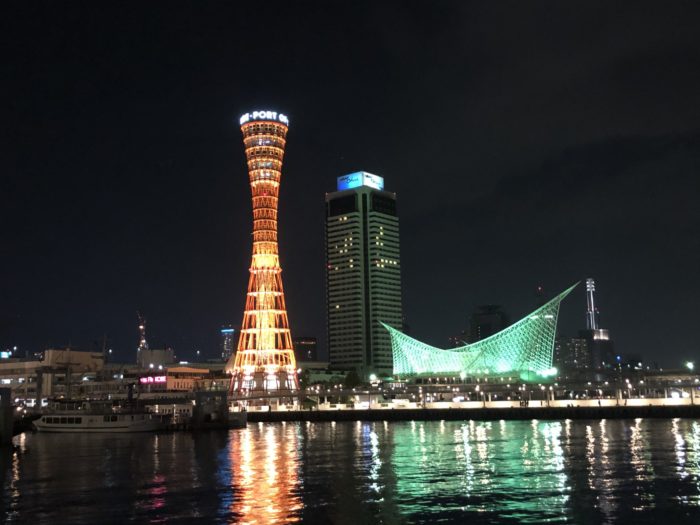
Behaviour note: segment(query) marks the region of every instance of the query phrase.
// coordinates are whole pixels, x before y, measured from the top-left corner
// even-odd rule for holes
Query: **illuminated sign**
[[[221,333],[225,333],[223,334],[229,333],[233,333],[235,330],[231,328],[227,329],[221,329]]]
[[[141,377],[139,381],[142,384],[167,383],[167,377],[165,376],[147,376],[145,377]]]
[[[360,171],[345,175],[337,178],[337,190],[340,191],[364,186],[380,190],[384,189],[384,178],[364,171]]]
[[[267,120],[278,121],[286,125],[289,125],[289,121],[287,116],[283,114],[272,111],[255,111],[243,114],[239,120],[240,126],[252,120]]]

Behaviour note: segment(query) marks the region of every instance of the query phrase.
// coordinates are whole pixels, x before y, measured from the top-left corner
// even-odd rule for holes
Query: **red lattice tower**
[[[270,111],[257,111],[243,115],[240,120],[243,135],[252,195],[253,223],[253,244],[249,283],[241,331],[236,353],[227,364],[226,370],[232,374],[231,394],[250,395],[272,393],[289,394],[298,388],[295,360],[285,303],[278,249],[277,226],[279,190],[288,123],[286,115]]]

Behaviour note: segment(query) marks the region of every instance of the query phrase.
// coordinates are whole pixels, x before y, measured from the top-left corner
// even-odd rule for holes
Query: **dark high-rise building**
[[[605,329],[597,329],[595,330],[582,330],[579,335],[587,340],[590,354],[591,363],[591,367],[596,369],[609,368],[615,367],[617,363],[613,342],[610,336],[609,330]]]
[[[466,345],[468,338],[466,332],[462,331],[461,333],[457,335],[449,336],[448,339],[447,348],[454,348]]]
[[[234,352],[235,346],[235,329],[230,325],[226,325],[221,328],[220,333],[221,336],[220,341],[221,358],[225,363],[230,359]]]
[[[393,371],[392,349],[390,335],[380,322],[401,330],[402,322],[399,235],[399,224],[395,194],[384,191],[384,178],[365,172],[357,172],[338,178],[337,191],[326,195],[326,286],[328,346],[331,366],[335,369],[356,370],[362,377],[391,375]]]
[[[298,361],[317,361],[317,337],[293,337],[293,345],[297,362]]]
[[[490,336],[508,327],[510,323],[508,316],[502,310],[500,305],[480,305],[469,318],[468,323],[468,343],[474,343]]]
[[[561,371],[570,371],[582,369],[587,369],[591,367],[591,357],[587,338],[580,338],[565,337],[561,336],[556,340],[554,348],[554,355],[553,364]]]
[[[535,293],[536,301],[536,307],[538,308],[544,305],[547,301],[546,294],[545,296],[544,288],[541,284],[536,287]]]

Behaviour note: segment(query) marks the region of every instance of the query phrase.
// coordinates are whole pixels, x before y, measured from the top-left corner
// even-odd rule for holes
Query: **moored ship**
[[[166,429],[170,418],[166,416],[140,410],[102,405],[95,406],[88,403],[63,403],[55,406],[53,410],[43,415],[32,423],[38,432],[77,433],[94,433],[151,432]]]

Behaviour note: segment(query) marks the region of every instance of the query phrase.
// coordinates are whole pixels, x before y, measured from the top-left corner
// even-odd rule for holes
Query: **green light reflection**
[[[411,515],[423,507],[425,500],[438,501],[443,512],[493,512],[524,522],[539,522],[565,515],[571,489],[567,478],[562,441],[563,426],[562,422],[546,422],[532,421],[529,432],[514,432],[513,429],[522,430],[521,422],[469,422],[451,424],[457,425],[450,434],[451,441],[447,441],[434,424],[421,422],[396,427],[394,431],[392,460],[397,480],[397,504],[401,513]],[[430,485],[423,482],[426,469],[430,469],[432,479]],[[412,451],[420,451],[420,462],[411,461]],[[533,492],[538,494],[537,498],[530,497]]]

